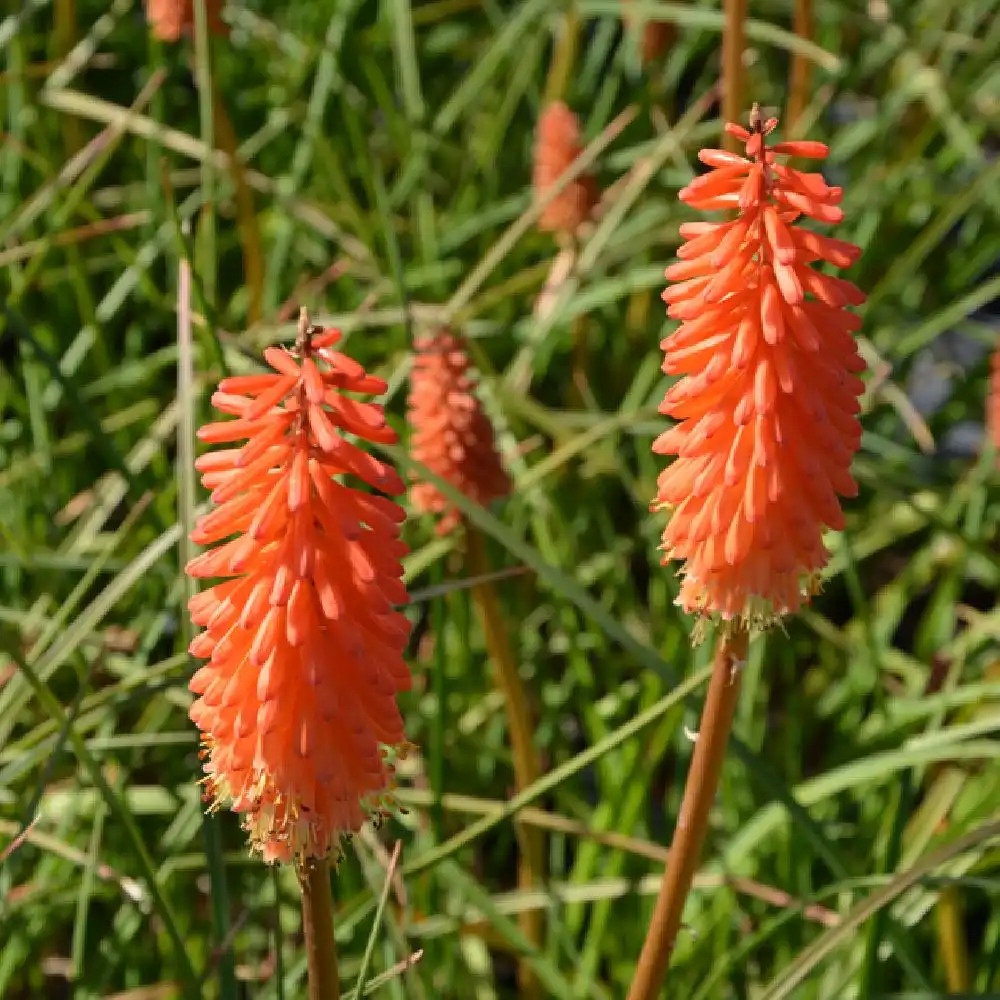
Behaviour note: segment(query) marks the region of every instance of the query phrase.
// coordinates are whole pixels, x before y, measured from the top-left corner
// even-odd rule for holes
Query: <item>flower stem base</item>
[[[707,831],[709,815],[715,796],[740,688],[742,671],[747,656],[748,634],[745,630],[735,630],[720,637],[716,650],[714,665],[676,829],[663,879],[629,994],[627,1000],[656,1000],[659,996],[679,929],[684,905],[692,884]]]
[[[488,649],[494,662],[497,687],[504,695],[517,789],[523,790],[539,778],[541,770],[533,743],[534,731],[528,697],[518,671],[518,665],[510,645],[496,594],[490,582],[486,581],[473,586],[473,597],[481,615]],[[518,888],[525,891],[544,887],[546,875],[544,838],[541,829],[519,824],[516,828],[520,852],[518,864]],[[483,538],[473,526],[466,525],[467,567],[471,575],[481,577],[489,575],[490,567]],[[521,915],[521,929],[532,946],[541,949],[543,942],[543,912],[538,909],[529,909]],[[540,985],[529,965],[523,961],[518,969],[521,994],[526,1000],[539,1000],[542,995]]]
[[[303,927],[308,969],[308,1000],[340,1000],[339,972],[334,934],[333,907],[329,862],[325,858],[308,861],[298,870],[302,899]]]

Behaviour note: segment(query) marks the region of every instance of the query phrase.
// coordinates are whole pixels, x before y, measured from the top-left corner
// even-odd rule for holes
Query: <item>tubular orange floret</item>
[[[147,0],[146,5],[147,17],[154,35],[162,41],[177,42],[184,33],[193,33],[195,22],[194,0]],[[204,0],[209,30],[217,34],[225,34],[228,30],[221,18],[222,0]]]
[[[536,197],[540,198],[549,191],[582,151],[577,118],[564,102],[556,101],[546,107],[539,120],[536,140],[533,179]],[[572,236],[590,214],[598,199],[598,191],[595,180],[590,175],[581,175],[571,182],[546,206],[538,222],[540,230]]]
[[[493,429],[474,391],[474,383],[468,372],[469,362],[462,339],[446,329],[416,340],[408,406],[412,437],[411,450],[413,457],[476,503],[485,505],[509,492],[510,484],[495,447]],[[411,495],[416,510],[443,515],[437,525],[437,533],[446,534],[460,522],[461,514],[432,484],[417,482],[412,489]]]
[[[378,818],[390,807],[394,759],[407,746],[395,695],[411,686],[402,654],[411,626],[395,606],[407,603],[400,560],[407,550],[399,535],[404,512],[393,500],[340,482],[345,474],[384,494],[399,495],[405,488],[395,471],[346,439],[347,433],[371,442],[393,443],[397,436],[385,423],[381,406],[347,399],[342,392],[383,392],[386,384],[334,349],[340,332],[311,327],[303,310],[295,353],[274,346],[263,353],[274,373],[222,379],[212,405],[236,418],[203,426],[198,438],[209,443],[247,442],[204,454],[196,463],[215,507],[199,520],[191,537],[199,545],[213,545],[185,567],[193,578],[229,578],[194,597],[188,605],[193,622],[205,629],[190,645],[192,655],[207,660],[190,681],[196,698],[189,715],[203,733],[206,797],[241,814],[253,848],[270,860],[321,858],[339,851],[342,836],[356,832],[369,814]]]
[[[745,156],[708,148],[698,156],[710,169],[679,192],[685,203],[702,210],[736,209],[736,217],[725,223],[684,223],[678,262],[665,271],[672,284],[663,294],[669,316],[683,322],[663,343],[665,374],[683,376],[668,390],[660,411],[679,421],[653,444],[654,452],[678,456],[659,478],[655,507],[673,510],[662,539],[663,558],[684,560],[679,603],[684,609],[761,627],[796,609],[818,589],[818,574],[829,558],[822,539],[824,526],[840,530],[843,520],[838,497],[857,494],[849,468],[862,436],[858,416],[864,366],[851,335],[861,323],[846,307],[863,303],[865,297],[852,283],[810,268],[816,260],[844,268],[861,254],[853,245],[794,226],[801,215],[825,222],[841,221],[841,189],[829,186],[819,173],[803,173],[776,162],[779,155],[824,158],[828,148],[817,142],[764,143],[778,120],[762,122],[755,106],[749,130],[729,123],[725,129],[745,143]]]

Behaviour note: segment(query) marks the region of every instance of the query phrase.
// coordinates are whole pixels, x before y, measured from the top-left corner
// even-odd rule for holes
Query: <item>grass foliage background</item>
[[[305,988],[294,875],[248,858],[233,816],[203,817],[195,730],[188,720],[183,540],[203,492],[193,493],[191,434],[222,371],[254,371],[262,344],[293,338],[294,306],[349,332],[348,350],[390,381],[391,422],[402,427],[409,345],[415,330],[449,318],[472,337],[482,390],[515,484],[512,497],[489,513],[465,506],[508,576],[496,583],[536,712],[546,777],[513,801],[547,830],[551,891],[526,897],[514,891],[515,843],[509,803],[513,779],[501,708],[454,539],[438,540],[428,519],[411,519],[415,691],[405,699],[412,757],[403,781],[408,814],[358,839],[337,880],[341,975],[393,998],[514,996],[515,916],[526,906],[548,913],[545,947],[530,958],[549,996],[622,997],[639,949],[691,752],[710,644],[692,648],[672,570],[658,567],[660,517],[647,512],[659,468],[649,442],[663,428],[659,341],[669,329],[659,302],[679,223],[690,216],[675,193],[691,177],[700,145],[717,145],[717,83],[722,15],[716,3],[637,3],[634,8],[677,25],[676,40],[660,60],[641,67],[617,0],[258,0],[230,4],[231,39],[161,46],[150,39],[138,2],[31,0],[0,19],[0,996],[300,997]],[[855,464],[861,494],[846,505],[848,530],[833,538],[826,592],[786,627],[755,642],[701,872],[671,973],[672,995],[701,999],[1000,996],[998,880],[999,498],[992,453],[979,454],[988,349],[997,342],[991,302],[1000,295],[1000,16],[991,0],[815,1],[815,44],[795,38],[788,0],[753,0],[746,102],[783,107],[795,48],[814,59],[809,136],[831,144],[828,176],[846,188],[841,235],[865,251],[851,278],[868,292],[862,350],[870,366],[862,448]],[[595,166],[603,187],[617,187],[542,314],[534,308],[560,250],[529,223],[532,134],[563,61],[568,99],[590,139],[604,142]],[[193,334],[178,336],[177,285],[182,260],[193,264]],[[386,884],[385,864],[396,837],[404,876]],[[405,974],[392,969],[419,948],[424,958]],[[936,398],[914,405],[933,380]]]

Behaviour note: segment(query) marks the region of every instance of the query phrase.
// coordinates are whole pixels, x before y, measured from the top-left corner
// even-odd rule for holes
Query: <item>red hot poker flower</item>
[[[818,159],[827,156],[827,146],[808,141],[765,144],[778,120],[762,123],[755,107],[750,131],[730,123],[725,129],[746,144],[745,156],[709,148],[698,155],[711,169],[680,192],[681,200],[700,210],[737,210],[731,222],[683,224],[680,260],[665,271],[672,284],[663,294],[670,317],[683,321],[662,343],[665,374],[682,376],[667,393],[660,411],[679,421],[653,444],[654,452],[678,456],[659,478],[655,505],[674,511],[663,535],[664,559],[684,560],[679,604],[685,609],[761,625],[794,610],[818,588],[818,574],[828,558],[821,536],[825,525],[840,530],[843,519],[838,497],[857,494],[849,464],[860,443],[859,404],[864,366],[851,335],[861,323],[846,307],[863,303],[864,295],[849,281],[812,269],[817,260],[841,268],[852,265],[861,252],[853,245],[795,226],[802,215],[827,224],[841,221],[841,188],[829,187],[819,173],[803,173],[777,162],[782,155]]]
[[[475,502],[485,505],[509,492],[510,484],[495,447],[493,429],[474,391],[474,382],[468,373],[469,363],[462,340],[446,329],[416,341],[408,403],[410,424],[413,431],[411,450],[414,458]],[[437,532],[444,535],[460,523],[461,515],[431,483],[416,483],[410,495],[417,510],[441,514]]]
[[[224,378],[212,399],[214,407],[237,418],[203,426],[198,438],[210,444],[247,442],[203,455],[196,464],[216,508],[199,520],[191,538],[200,545],[216,545],[188,563],[187,572],[196,578],[228,578],[190,600],[191,619],[204,630],[189,647],[193,656],[208,659],[189,684],[197,697],[189,714],[203,734],[207,796],[241,813],[252,844],[268,860],[320,858],[338,850],[342,835],[358,831],[368,813],[378,818],[391,803],[392,757],[407,747],[395,696],[412,682],[402,654],[411,627],[396,606],[407,602],[400,560],[407,550],[399,536],[404,511],[391,499],[343,484],[338,478],[348,474],[375,490],[396,496],[405,488],[395,471],[346,439],[347,434],[372,442],[391,443],[397,439],[378,405],[351,400],[344,393],[382,393],[387,385],[335,348],[340,332],[311,328],[303,310],[296,355],[276,346],[263,352],[274,373]]]
[[[194,0],[147,0],[146,6],[147,14],[153,33],[160,41],[177,42],[183,34],[193,32],[195,23]],[[217,34],[226,34],[227,28],[221,18],[222,0],[205,0],[209,30]]]
[[[579,127],[576,116],[562,101],[550,103],[538,121],[533,178],[536,196],[540,198],[553,187],[559,178],[582,152]],[[571,236],[588,217],[599,197],[595,180],[590,175],[583,175],[570,182],[546,207],[537,223],[541,230]]]

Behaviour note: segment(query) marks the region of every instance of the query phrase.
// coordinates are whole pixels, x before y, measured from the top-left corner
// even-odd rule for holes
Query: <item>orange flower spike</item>
[[[193,33],[195,22],[194,0],[147,0],[146,5],[147,17],[154,35],[163,42],[177,42],[184,33]],[[205,0],[208,25],[211,32],[218,34],[226,34],[228,29],[221,18],[222,0]]]
[[[546,107],[539,120],[536,139],[533,180],[537,199],[544,196],[581,153],[582,149],[578,119],[563,101],[556,101]],[[583,175],[570,182],[545,208],[538,222],[539,230],[571,236],[589,216],[598,199],[598,191],[595,180],[590,175]]]
[[[474,391],[474,383],[468,372],[469,362],[462,340],[446,329],[416,341],[408,403],[409,421],[413,432],[411,448],[414,458],[475,502],[485,505],[509,492],[510,484],[495,447],[493,429]],[[447,534],[462,520],[459,512],[431,483],[416,483],[411,494],[416,510],[443,515],[437,525],[438,534]]]
[[[749,131],[731,123],[725,129],[746,144],[745,155],[703,149],[698,158],[711,168],[679,193],[685,203],[703,210],[735,209],[731,222],[682,224],[679,262],[665,271],[672,284],[663,294],[669,316],[682,322],[663,342],[665,374],[682,376],[667,393],[660,411],[679,421],[653,444],[653,452],[678,456],[659,478],[655,507],[673,510],[661,542],[665,560],[683,560],[679,604],[685,609],[760,626],[795,611],[818,589],[818,574],[829,558],[821,537],[825,525],[838,530],[844,525],[838,496],[853,497],[858,490],[848,468],[860,443],[859,404],[864,366],[851,335],[861,323],[846,307],[863,303],[864,295],[850,282],[812,269],[816,260],[844,268],[858,259],[861,251],[849,243],[795,227],[800,215],[824,222],[840,222],[841,189],[827,185],[820,174],[799,172],[777,162],[779,155],[823,159],[828,147],[816,142],[765,143],[778,120],[762,122],[755,106]]]
[[[382,393],[387,386],[334,348],[340,332],[311,327],[303,310],[295,354],[274,346],[263,353],[274,373],[225,378],[212,398],[214,407],[237,418],[203,426],[198,438],[211,444],[247,442],[204,454],[196,463],[216,508],[199,519],[191,537],[198,545],[215,545],[185,567],[191,577],[229,577],[194,597],[188,605],[193,622],[205,629],[191,644],[190,654],[207,660],[190,681],[195,700],[189,715],[202,731],[206,797],[241,814],[253,848],[269,860],[321,858],[338,851],[342,836],[357,831],[368,814],[379,818],[391,804],[392,759],[407,747],[395,695],[410,687],[411,678],[402,656],[411,626],[394,606],[407,603],[400,559],[408,551],[398,536],[404,512],[393,500],[343,484],[339,478],[348,474],[381,493],[399,495],[405,486],[393,470],[346,439],[348,433],[369,442],[391,443],[397,440],[378,405],[346,399],[342,392]]]

